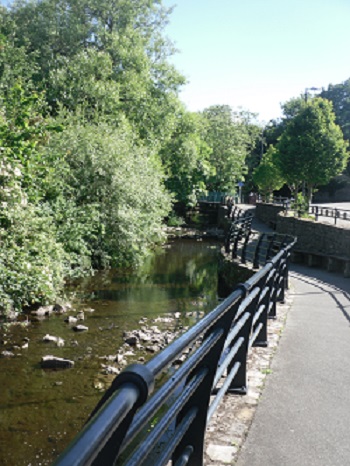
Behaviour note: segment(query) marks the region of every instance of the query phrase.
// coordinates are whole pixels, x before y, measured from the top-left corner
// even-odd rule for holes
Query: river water
[[[217,267],[218,243],[183,240],[177,240],[150,257],[141,269],[136,272],[126,271],[112,271],[99,273],[74,285],[70,291],[74,296],[74,310],[69,313],[74,316],[79,310],[92,308],[95,312],[85,312],[85,319],[82,323],[88,327],[88,332],[76,333],[64,320],[66,315],[54,315],[26,326],[17,325],[0,329],[0,350],[12,350],[16,356],[9,358],[0,358],[0,466],[32,466],[49,465],[58,455],[81,428],[114,376],[104,374],[101,369],[117,352],[123,343],[123,331],[141,328],[140,319],[146,317],[150,323],[156,318],[167,315],[177,316],[174,326],[181,328],[192,324],[217,304]],[[51,355],[74,360],[74,367],[63,370],[43,370],[40,365],[41,357]],[[47,334],[62,338],[65,343],[62,348],[52,343],[43,343],[43,337]],[[26,342],[29,338],[28,348],[21,348]],[[131,356],[127,363],[134,362]]]

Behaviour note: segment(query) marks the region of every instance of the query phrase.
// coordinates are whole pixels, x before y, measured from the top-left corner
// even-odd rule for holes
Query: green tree
[[[92,117],[97,109],[100,114],[104,111],[113,118],[120,113],[124,113],[142,139],[152,145],[161,144],[169,138],[176,123],[179,89],[185,82],[183,77],[167,60],[174,50],[171,44],[162,33],[171,10],[164,7],[160,0],[125,0],[117,2],[113,0],[33,0],[16,2],[7,15],[7,20],[0,28],[0,33],[10,34],[16,47],[26,48],[27,53],[35,56],[36,72],[33,77],[39,89],[45,88],[47,98],[52,111],[56,111],[59,102],[71,110],[84,107],[86,117]]]
[[[341,128],[343,132],[345,139],[350,140],[350,78],[342,83],[334,85],[330,84],[327,90],[323,90],[320,95],[323,98],[330,100],[333,104],[333,109],[336,116],[336,122]]]
[[[289,121],[278,143],[278,163],[281,171],[296,198],[300,187],[304,183],[307,190],[308,202],[310,202],[315,187],[326,184],[336,175],[344,170],[348,157],[347,146],[340,128],[335,122],[335,116],[332,110],[332,104],[327,100],[320,98],[315,98],[305,103],[304,107]]]
[[[190,207],[196,205],[199,196],[205,192],[207,188],[206,184],[207,180],[211,173],[212,169],[209,160],[211,151],[207,144],[202,140],[203,127],[204,123],[201,115],[183,110],[178,116],[176,127],[170,139],[163,147],[160,152],[163,165],[167,174],[165,184],[168,189],[175,197],[175,202],[182,207]]]
[[[272,146],[270,146],[265,154],[264,154],[260,164],[254,171],[253,176],[253,180],[260,192],[264,197],[268,201],[274,190],[278,190],[285,184],[285,180],[280,171],[278,164],[276,161],[277,150]]]
[[[81,245],[90,252],[94,266],[100,267],[134,265],[143,259],[153,244],[164,239],[163,232],[161,227],[163,218],[168,215],[171,206],[169,193],[165,190],[163,171],[158,158],[148,147],[142,146],[133,133],[132,128],[126,119],[119,121],[117,128],[102,120],[97,123],[83,124],[78,119],[71,121],[63,133],[52,137],[46,149],[47,154],[61,154],[60,167],[64,181],[61,195],[63,199],[59,211],[60,219],[59,236],[69,253],[77,253]],[[68,213],[65,206],[71,198],[75,203],[70,202]],[[72,225],[74,234],[69,231]],[[85,217],[81,214],[85,211]]]
[[[210,158],[210,164],[215,170],[215,174],[208,178],[208,189],[214,191],[231,192],[235,191],[237,182],[242,179],[247,171],[246,163],[246,158],[254,146],[256,136],[256,132],[252,131],[253,126],[251,122],[252,116],[249,112],[234,112],[228,105],[218,105],[207,108],[202,112],[207,122],[204,134],[204,140],[212,150]]]
[[[12,308],[18,309],[23,306],[55,298],[62,289],[65,275],[69,274],[69,260],[62,245],[57,241],[55,221],[51,213],[43,203],[51,172],[41,154],[41,150],[52,129],[42,115],[42,96],[25,90],[17,83],[12,89],[8,89],[0,104],[0,274],[0,310],[5,311]]]

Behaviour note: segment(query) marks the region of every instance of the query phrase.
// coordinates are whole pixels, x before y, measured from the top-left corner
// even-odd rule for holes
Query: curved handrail
[[[190,329],[144,365],[138,364],[130,366],[117,377],[98,405],[89,421],[78,436],[56,462],[55,466],[112,466],[118,458],[118,464],[134,465],[149,464],[166,465],[171,458],[173,464],[187,464],[195,466],[203,465],[203,448],[206,425],[225,393],[246,393],[247,387],[246,376],[247,356],[250,346],[267,346],[267,319],[275,313],[276,302],[284,299],[284,292],[288,284],[288,261],[295,240],[283,245],[279,252],[269,259],[268,263],[243,284],[237,286],[230,295]],[[192,349],[183,364],[169,372],[168,367],[188,348]],[[168,370],[168,379],[154,392],[155,379]],[[159,420],[151,427],[156,416]],[[130,453],[129,459],[123,458]]]

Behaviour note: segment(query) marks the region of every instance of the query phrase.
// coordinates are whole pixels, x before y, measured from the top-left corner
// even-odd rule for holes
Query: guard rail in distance
[[[284,300],[284,293],[288,283],[288,265],[290,252],[296,240],[292,240],[262,268],[243,284],[238,285],[230,295],[201,320],[147,363],[132,365],[118,375],[99,403],[90,419],[77,437],[55,463],[56,466],[107,466],[115,464],[131,466],[142,465],[167,465],[168,461],[177,466],[187,465],[198,466],[203,465],[203,452],[206,427],[221,400],[226,393],[244,394],[247,390],[246,374],[248,349],[252,346],[267,346],[267,319],[276,316],[276,302]],[[185,354],[186,358],[182,365],[173,366],[173,362]],[[166,379],[161,385],[158,380],[165,375]]]
[[[310,215],[314,215],[315,221],[319,221],[319,217],[323,217],[330,218],[334,219],[334,224],[336,224],[337,220],[341,220],[350,221],[350,210],[338,208],[339,207],[332,207],[325,205],[316,205],[314,204],[309,206],[308,212]],[[293,207],[294,199],[292,199],[281,197],[274,197],[272,201],[273,205],[281,205],[284,209],[285,213],[294,208]]]
[[[318,205],[311,205],[309,208],[309,213],[314,215],[316,222],[320,217],[324,217],[333,218],[334,220],[334,224],[336,224],[338,219],[341,220],[350,221],[350,210],[336,208]]]

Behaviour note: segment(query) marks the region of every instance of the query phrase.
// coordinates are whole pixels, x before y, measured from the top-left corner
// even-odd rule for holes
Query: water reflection
[[[176,241],[169,247],[158,252],[147,260],[143,268],[137,271],[114,271],[104,272],[75,284],[74,293],[81,298],[75,308],[93,307],[96,311],[87,315],[84,323],[89,328],[88,332],[76,334],[64,320],[65,316],[54,316],[26,327],[15,326],[9,329],[1,329],[1,350],[14,349],[15,358],[0,358],[0,464],[6,466],[49,465],[81,427],[100,397],[106,378],[101,372],[101,364],[106,356],[115,354],[122,343],[123,331],[138,328],[141,317],[154,318],[166,313],[180,312],[182,316],[177,325],[193,324],[200,311],[207,312],[216,305],[217,274],[217,244],[204,242]],[[74,368],[64,371],[43,371],[39,364],[41,357],[47,354],[73,359],[75,363]],[[66,346],[60,348],[42,342],[43,336],[48,333],[63,338]],[[21,343],[25,337],[29,339],[29,349],[21,349]],[[184,316],[189,312],[193,313],[193,317]]]

